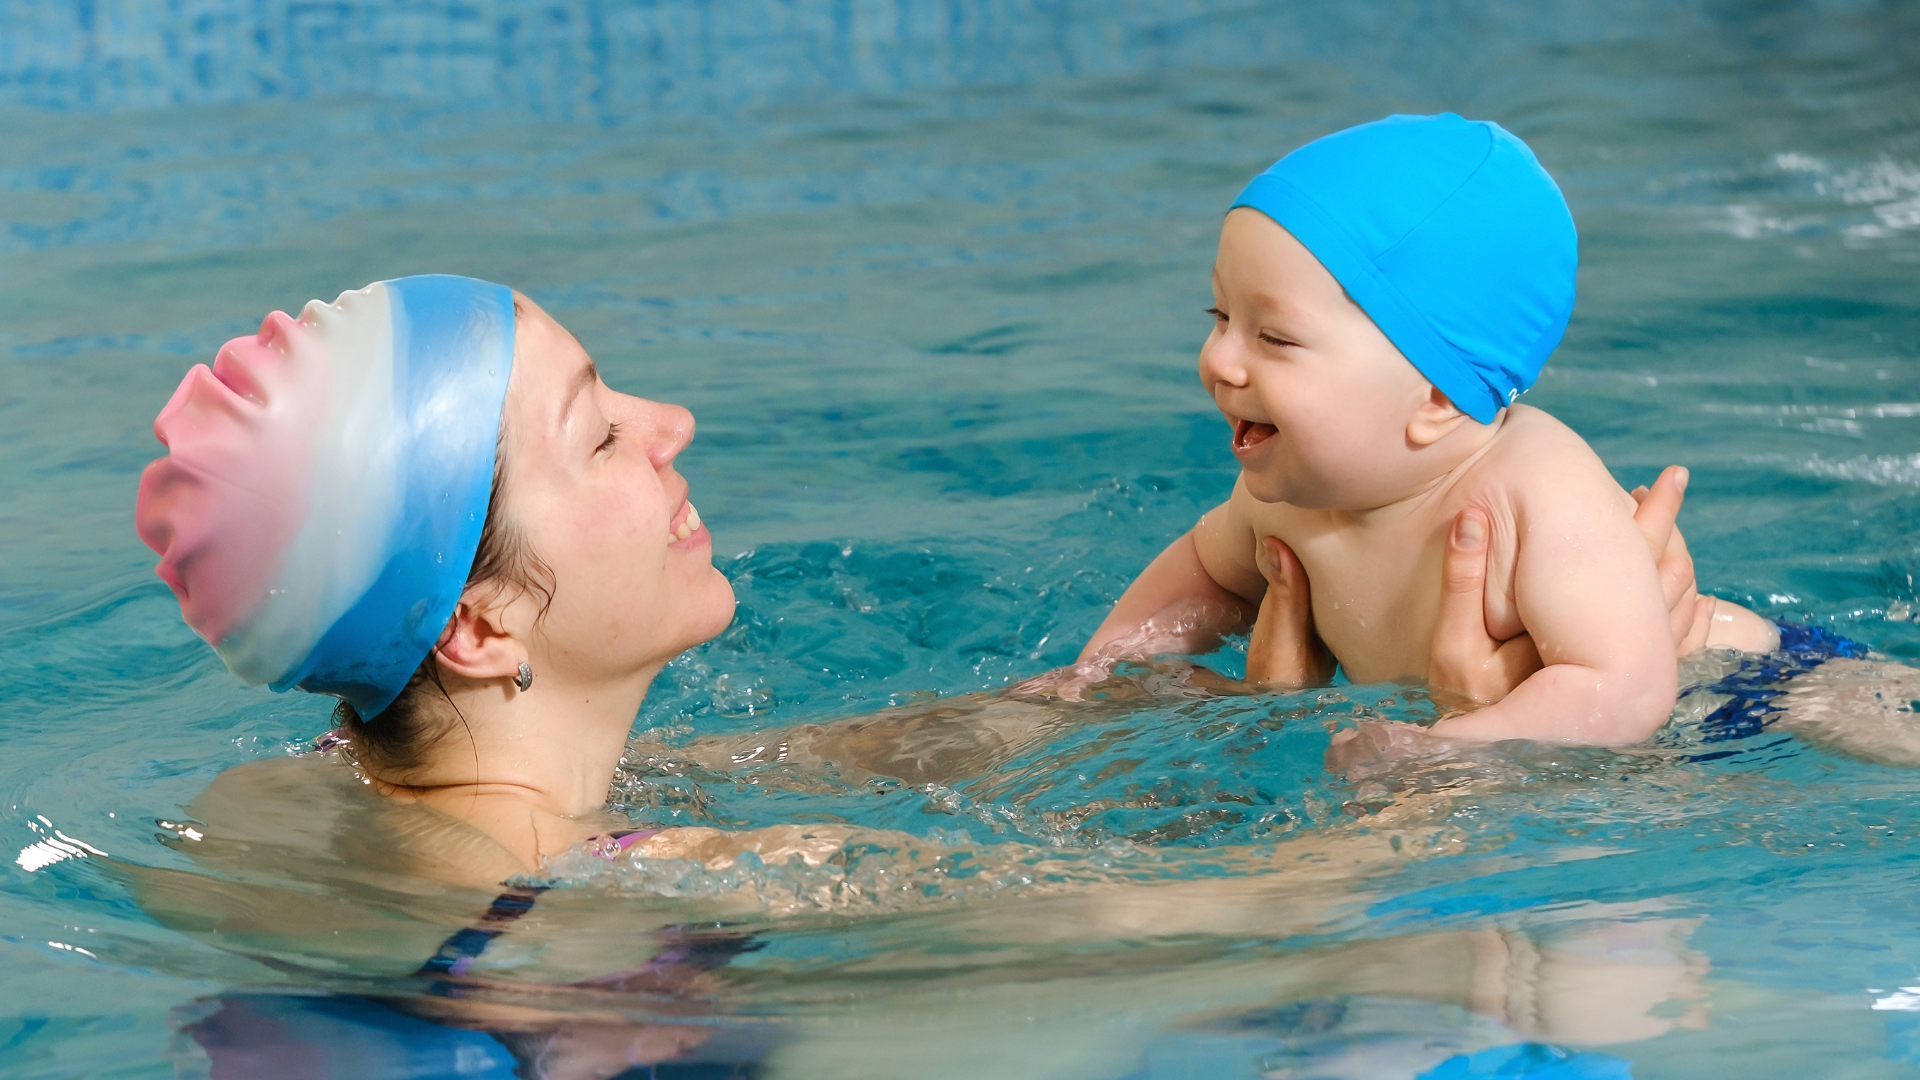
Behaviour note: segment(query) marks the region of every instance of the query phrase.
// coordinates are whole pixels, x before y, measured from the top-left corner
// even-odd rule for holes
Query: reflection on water
[[[1373,909],[1405,900],[1382,884],[1427,861],[1480,855],[1469,880],[1621,854],[1603,847],[1561,846],[1527,855],[1472,837],[1452,822],[1460,791],[1405,795],[1359,819],[1262,844],[1151,851],[1115,841],[1096,849],[1046,848],[930,830],[932,841],[896,832],[795,826],[743,854],[737,844],[670,859],[579,854],[556,861],[553,876],[516,891],[508,916],[470,924],[498,935],[461,951],[472,963],[415,968],[437,937],[458,942],[481,899],[431,879],[465,826],[368,795],[336,757],[265,760],[228,774],[172,830],[200,869],[192,875],[121,866],[144,910],[176,930],[284,976],[290,994],[222,993],[178,1013],[183,1060],[203,1061],[209,1076],[247,1075],[296,1053],[326,1076],[434,1074],[613,1076],[634,1067],[682,1069],[652,1075],[847,1074],[848,1060],[997,1029],[1016,1011],[1068,992],[1078,1007],[1128,1016],[1141,1025],[1118,1048],[1047,1035],[1048,1053],[1123,1066],[1128,1053],[1157,1069],[1228,1056],[1267,1075],[1362,1077],[1534,1054],[1541,1069],[1578,1056],[1555,1046],[1611,1046],[1704,1026],[1707,959],[1689,944],[1700,921],[1661,897],[1611,905],[1577,901],[1473,927],[1399,930]],[[1000,1038],[943,1056],[943,1071],[1029,1069],[1038,1041]],[[313,820],[259,820],[245,814],[252,784],[302,792]],[[850,1046],[838,1026],[884,1025],[889,1037]],[[1139,985],[1173,989],[1141,1008]],[[382,872],[381,866],[413,863],[414,875]]]
[[[406,1075],[404,1068],[520,1070],[534,1076],[614,1075],[636,1066],[692,1070],[658,1075],[838,1074],[850,1047],[835,1032],[852,1001],[859,1026],[886,1024],[889,1048],[1005,1023],[1009,995],[1073,993],[1078,1008],[1115,1009],[1143,1024],[1125,1045],[1148,1069],[1255,1068],[1260,1076],[1361,1077],[1500,1068],[1624,1076],[1625,1060],[1591,1050],[1709,1028],[1709,955],[1693,945],[1707,916],[1619,865],[1641,854],[1614,842],[1521,844],[1510,829],[1612,776],[1630,788],[1605,794],[1605,814],[1633,829],[1695,825],[1737,795],[1750,823],[1809,789],[1735,792],[1698,774],[1694,749],[1730,741],[1706,723],[1679,721],[1662,748],[1629,754],[1583,749],[1514,748],[1403,766],[1318,824],[1260,843],[1159,846],[1021,842],[1008,817],[986,842],[934,826],[912,834],[826,824],[770,830],[748,852],[722,834],[676,858],[569,854],[518,896],[510,919],[470,922],[485,894],[431,883],[436,875],[459,877],[486,841],[460,823],[371,795],[335,755],[265,760],[229,772],[170,829],[199,866],[193,875],[126,867],[141,908],[171,927],[333,997],[222,994],[181,1015],[180,1030],[214,1075],[313,1046],[328,1075]],[[779,751],[764,761],[715,739],[649,761],[701,786],[764,776],[783,766],[789,795],[831,791],[841,753],[871,782],[891,759],[911,763],[926,793],[965,790],[1008,768],[1008,752],[1125,762],[1111,727],[1167,720],[1154,700],[1201,701],[1188,664],[1123,667],[1089,703],[983,697],[903,707],[874,717],[762,733]],[[969,1069],[1022,1070],[1038,1047],[1016,1039],[957,1053]],[[416,959],[461,940],[463,923],[500,932],[451,972]],[[296,791],[307,817],[258,815],[263,788]],[[1138,985],[1182,987],[1141,1016]],[[1702,658],[1694,676],[1724,680],[1726,662]],[[951,719],[982,713],[990,719],[959,738]],[[1086,1043],[1070,1050],[1096,1060],[1113,1048]],[[1443,898],[1449,887],[1468,889],[1469,905]],[[1766,734],[1747,750],[1778,751]]]
[[[659,1080],[733,1080],[752,1076],[772,1034],[701,1024],[626,1023],[610,1020],[495,1015],[439,1000],[229,994],[193,1002],[176,1016],[182,1034],[174,1055],[183,1073],[214,1077],[285,1076],[290,1062],[298,1062],[299,1076],[328,1080],[395,1080],[423,1076],[442,1076],[569,1080],[636,1074]]]
[[[52,4],[0,0],[0,551],[0,843],[0,1071],[9,1075],[283,1075],[290,1058],[318,1075],[1271,1077],[1883,1075],[1918,1061],[1914,750],[1920,350],[1916,8],[1869,2],[1318,4],[1143,0],[1115,3]],[[1685,524],[1706,586],[1771,614],[1843,633],[1878,655],[1828,660],[1783,687],[1723,658],[1701,657],[1674,725],[1633,752],[1502,746],[1338,775],[1325,768],[1330,732],[1370,720],[1430,720],[1435,706],[1410,687],[1347,686],[1291,696],[1214,693],[1178,663],[1127,670],[1082,704],[993,693],[1070,659],[1130,575],[1228,488],[1231,464],[1191,370],[1218,212],[1243,179],[1304,138],[1384,113],[1448,108],[1500,120],[1531,141],[1566,190],[1582,230],[1582,297],[1567,339],[1530,398],[1579,429],[1631,486],[1676,459],[1694,467]],[[669,668],[640,718],[613,800],[640,825],[793,826],[751,854],[721,844],[676,860],[569,859],[459,977],[419,970],[501,895],[475,836],[372,799],[336,761],[299,754],[326,725],[322,705],[238,689],[180,620],[129,520],[152,415],[187,366],[276,307],[427,269],[519,284],[582,336],[615,386],[689,405],[701,428],[684,464],[742,603],[733,628]],[[1233,674],[1234,648],[1197,661]]]

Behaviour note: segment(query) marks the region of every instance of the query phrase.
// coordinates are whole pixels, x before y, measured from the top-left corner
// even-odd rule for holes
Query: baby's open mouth
[[[1236,419],[1234,431],[1234,447],[1236,451],[1249,449],[1263,442],[1277,433],[1277,429],[1274,425],[1242,419]]]

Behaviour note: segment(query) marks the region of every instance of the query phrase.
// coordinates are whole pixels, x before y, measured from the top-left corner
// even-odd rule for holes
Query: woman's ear
[[[469,679],[484,680],[515,677],[521,662],[528,659],[526,648],[505,630],[502,624],[508,608],[503,605],[477,603],[478,598],[470,592],[460,600],[434,651],[443,669]]]
[[[1439,388],[1430,385],[1428,399],[1420,403],[1406,428],[1406,437],[1410,446],[1417,449],[1433,444],[1465,423],[1475,422],[1458,408]]]

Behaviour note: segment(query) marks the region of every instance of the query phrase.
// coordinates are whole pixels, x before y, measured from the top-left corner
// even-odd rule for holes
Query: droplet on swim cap
[[[1313,254],[1416,368],[1465,412],[1484,424],[1531,386],[1564,333],[1574,304],[1578,238],[1564,196],[1524,142],[1497,124],[1448,115],[1394,116],[1328,135],[1298,148],[1249,183],[1232,205],[1257,209],[1282,226]]]
[[[282,691],[294,687],[343,698],[369,719],[388,707],[435,644],[465,585],[486,515],[514,340],[513,294],[504,286],[462,277],[433,275],[388,280],[342,294],[334,303],[309,302],[298,319],[270,313],[258,334],[228,341],[212,364],[193,367],[155,422],[155,434],[170,452],[143,472],[136,512],[138,534],[162,557],[156,571],[173,589],[188,624],[214,646],[235,676]]]

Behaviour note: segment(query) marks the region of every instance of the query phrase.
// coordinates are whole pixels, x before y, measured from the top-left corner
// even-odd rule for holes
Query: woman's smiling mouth
[[[702,523],[698,510],[688,501],[684,507],[684,513],[680,515],[677,521],[669,530],[670,543],[686,541],[701,529]]]

